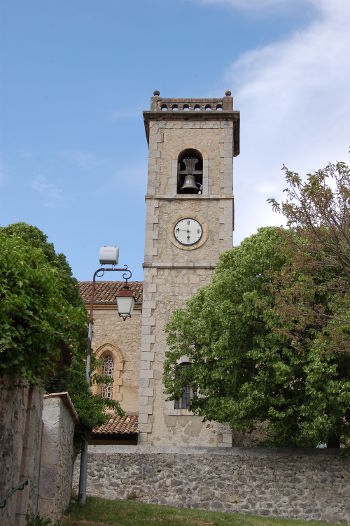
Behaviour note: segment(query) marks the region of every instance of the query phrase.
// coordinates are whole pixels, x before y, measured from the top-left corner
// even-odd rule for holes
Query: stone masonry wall
[[[343,523],[350,522],[350,459],[341,457],[337,452],[322,450],[279,450],[232,448],[147,448],[127,446],[89,446],[88,480],[87,487],[88,494],[111,499],[131,499],[143,502],[169,505],[178,507],[197,508],[221,511],[320,520]],[[77,461],[73,487],[77,486],[79,466]]]
[[[43,517],[50,517],[54,522],[61,519],[70,501],[71,493],[71,486],[73,471],[74,449],[73,441],[75,424],[77,420],[77,416],[67,393],[59,393],[61,394],[46,395],[44,398],[43,421],[42,449],[41,455],[38,512]]]
[[[107,353],[112,353],[114,360],[114,372],[113,399],[118,400],[123,410],[127,412],[138,412],[138,394],[140,359],[141,335],[141,309],[134,309],[133,316],[124,322],[120,317],[115,307],[111,308],[95,307],[94,314],[94,321],[92,345],[94,351],[98,358],[102,357]],[[102,387],[94,385],[93,389],[95,393]]]
[[[35,515],[37,511],[39,464],[41,433],[42,394],[36,387],[30,387],[24,379],[5,376],[0,379],[0,499],[4,498],[10,490],[28,478],[29,482],[22,491],[17,491],[7,500],[5,508],[0,509],[0,525],[5,526],[21,526],[25,524],[25,515]]]
[[[232,447],[232,434],[228,426],[214,422],[204,422],[202,418],[195,416],[187,409],[174,409],[174,402],[166,400],[162,378],[166,347],[166,336],[163,328],[174,310],[185,305],[185,300],[210,281],[211,273],[206,269],[193,269],[190,274],[186,269],[145,269],[145,282],[143,314],[146,318],[143,325],[143,345],[148,345],[152,350],[141,353],[141,362],[139,431],[143,433],[152,431],[151,445],[156,446],[170,445],[179,446],[223,446]],[[144,443],[144,435],[139,433],[139,443]],[[157,317],[148,314],[157,311]],[[151,291],[153,283],[157,293]],[[176,279],[174,279],[174,273],[178,274]]]
[[[199,119],[193,114],[174,119],[170,116],[157,116],[149,121],[149,151],[148,182],[146,200],[146,224],[144,270],[144,290],[142,316],[142,331],[140,373],[139,414],[139,443],[154,446],[162,445],[212,446],[232,446],[232,436],[228,427],[213,422],[205,423],[185,409],[174,409],[174,402],[166,401],[162,379],[164,358],[167,347],[164,328],[175,308],[183,307],[186,301],[201,287],[209,283],[221,252],[232,247],[233,211],[232,176],[233,138],[234,128],[233,119],[219,114],[209,119],[204,113]],[[177,169],[179,153],[188,148],[194,148],[201,153],[203,160],[203,194],[177,194]],[[176,242],[173,233],[174,224],[183,217],[192,217],[202,224],[203,234],[201,241],[192,247],[186,247]]]

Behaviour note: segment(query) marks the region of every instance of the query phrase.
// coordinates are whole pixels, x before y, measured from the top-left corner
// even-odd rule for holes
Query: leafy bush
[[[93,427],[102,425],[108,418],[103,410],[109,407],[122,414],[119,403],[87,392],[85,376],[87,333],[87,312],[79,291],[77,280],[73,278],[71,270],[63,254],[56,254],[53,245],[47,242],[47,237],[37,228],[21,222],[0,229],[0,374],[22,375],[32,383],[40,383],[48,392],[68,391],[79,415],[80,420],[76,430],[76,437],[80,438],[89,434]],[[98,362],[92,358],[92,371]],[[97,383],[104,383],[103,376]]]

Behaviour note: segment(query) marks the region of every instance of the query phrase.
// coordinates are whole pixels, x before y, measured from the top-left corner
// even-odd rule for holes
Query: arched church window
[[[177,194],[202,194],[203,178],[203,161],[201,153],[194,149],[187,149],[180,153],[178,160],[177,185]]]
[[[102,374],[105,376],[113,378],[114,368],[114,361],[112,356],[110,355],[106,355],[103,360],[102,370]],[[113,383],[107,383],[109,384],[104,384],[102,387],[102,395],[103,397],[112,399],[113,397]]]
[[[189,385],[185,385],[182,390],[182,394],[181,397],[174,402],[174,409],[189,409],[190,405],[190,403],[194,395],[192,387]],[[184,374],[185,368],[189,366],[191,364],[187,363],[183,363],[179,365],[177,370],[177,374],[182,375]]]

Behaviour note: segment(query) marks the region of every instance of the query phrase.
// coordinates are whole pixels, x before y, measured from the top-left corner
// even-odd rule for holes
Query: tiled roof
[[[96,437],[100,435],[123,435],[125,438],[129,435],[134,435],[138,433],[138,415],[128,415],[122,416],[113,415],[107,423],[93,429],[93,436]]]
[[[95,304],[116,304],[116,292],[124,286],[124,281],[96,281],[95,290]],[[80,293],[85,303],[90,303],[92,290],[92,282],[84,281],[79,283]],[[135,303],[142,304],[143,282],[134,281],[130,281],[129,284],[135,298]]]

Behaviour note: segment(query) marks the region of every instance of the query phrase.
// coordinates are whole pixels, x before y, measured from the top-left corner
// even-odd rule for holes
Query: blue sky
[[[156,88],[165,97],[192,97],[223,96],[225,89],[231,89],[235,108],[241,110],[241,155],[234,161],[234,190],[236,201],[236,219],[235,244],[264,224],[281,224],[281,218],[273,214],[266,202],[267,197],[280,197],[284,186],[281,168],[283,163],[302,173],[320,168],[329,161],[347,160],[350,141],[350,2],[346,0],[139,0],[127,2],[116,0],[11,0],[0,5],[0,225],[24,221],[42,229],[59,252],[65,253],[76,278],[89,281],[98,264],[99,245],[117,243],[120,248],[120,263],[127,263],[133,272],[133,278],[141,280],[144,242],[144,198],[147,174],[147,147],[141,110],[149,108],[149,99]]]

